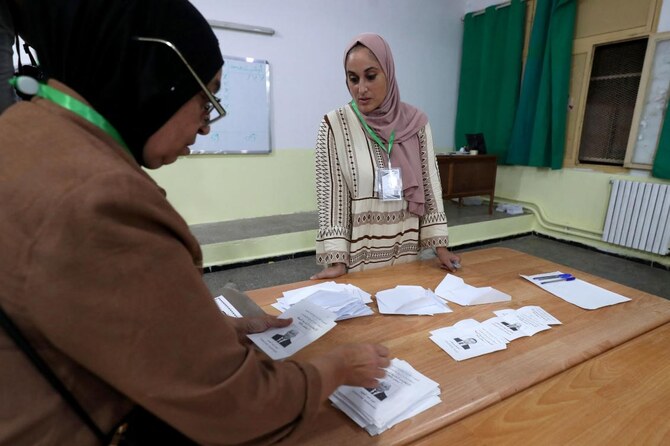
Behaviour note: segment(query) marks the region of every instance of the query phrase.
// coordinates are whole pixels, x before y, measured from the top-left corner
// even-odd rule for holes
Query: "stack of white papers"
[[[527,306],[516,310],[512,309],[499,310],[493,313],[497,316],[480,323],[473,319],[462,320],[451,326],[432,331],[430,339],[451,356],[455,360],[459,361],[501,350],[506,349],[508,343],[521,337],[531,336],[541,331],[551,329],[550,325],[557,325],[562,323],[538,306]]]
[[[366,305],[372,302],[371,295],[356,286],[349,284],[339,284],[331,281],[287,291],[283,292],[283,297],[279,298],[272,306],[281,311],[285,311],[297,303],[306,299],[311,301],[312,303],[336,314],[336,321],[362,316],[371,315],[375,313]]]
[[[632,300],[631,299],[576,278],[569,274],[565,274],[559,271],[545,273],[528,276],[522,274],[521,276],[532,283],[566,301],[582,308],[591,310]],[[569,275],[570,278],[564,279],[561,278]],[[546,278],[550,280],[539,280],[539,278]],[[556,279],[549,279],[554,276]]]
[[[453,311],[443,301],[430,290],[417,286],[407,286],[399,285],[394,288],[377,292],[376,297],[379,313],[388,314],[421,315],[432,315],[440,313],[445,313]]]
[[[491,287],[482,287],[480,288],[468,285],[458,276],[447,274],[435,290],[435,294],[451,302],[464,306],[509,301],[511,300],[511,296]]]
[[[374,388],[367,388],[347,386],[340,386],[330,397],[330,401],[362,427],[371,435],[378,435],[396,424],[420,413],[441,402],[439,385],[417,371],[405,361],[396,358],[392,360],[390,365],[386,370],[387,376]]]

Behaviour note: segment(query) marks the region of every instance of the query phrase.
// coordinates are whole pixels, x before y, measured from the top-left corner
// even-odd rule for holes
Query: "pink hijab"
[[[381,105],[373,111],[363,115],[367,123],[383,141],[388,142],[391,134],[395,129],[395,140],[391,154],[391,162],[394,167],[401,167],[402,175],[404,198],[408,201],[409,212],[419,216],[424,216],[425,197],[420,156],[419,140],[416,135],[418,131],[428,123],[427,115],[415,107],[401,101],[398,87],[395,78],[395,69],[394,62],[390,47],[381,36],[371,33],[362,33],[352,40],[345,51],[344,62],[346,71],[346,59],[349,52],[356,44],[361,44],[369,49],[378,60],[387,78],[387,94]]]

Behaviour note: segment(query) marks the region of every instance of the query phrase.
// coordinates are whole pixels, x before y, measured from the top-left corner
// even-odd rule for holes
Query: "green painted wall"
[[[189,225],[310,211],[316,210],[316,201],[314,177],[314,155],[312,150],[282,150],[266,155],[196,155],[180,158],[176,163],[148,172],[167,193],[168,200],[181,214]]]

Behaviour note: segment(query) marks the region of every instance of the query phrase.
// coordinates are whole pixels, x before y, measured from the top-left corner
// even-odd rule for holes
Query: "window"
[[[629,138],[647,47],[647,38],[601,45],[595,48],[593,61],[584,115],[578,158],[580,163],[602,164],[620,166],[624,165]]]

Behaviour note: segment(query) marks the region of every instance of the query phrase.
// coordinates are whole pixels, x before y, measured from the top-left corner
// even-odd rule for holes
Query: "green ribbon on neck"
[[[74,113],[83,118],[102,130],[110,136],[129,154],[133,156],[123,139],[116,129],[99,113],[94,109],[73,97],[67,94],[45,84],[39,82],[37,91],[35,95],[48,100]],[[15,77],[9,81],[15,88],[17,83],[17,78]]]
[[[390,163],[390,157],[393,144],[395,137],[395,131],[392,131],[389,139],[388,146],[386,146],[378,135],[369,126],[366,122],[359,110],[355,101],[353,99],[350,104],[352,108],[362,124],[365,129],[372,138],[382,149],[386,151],[389,157],[389,165]]]

